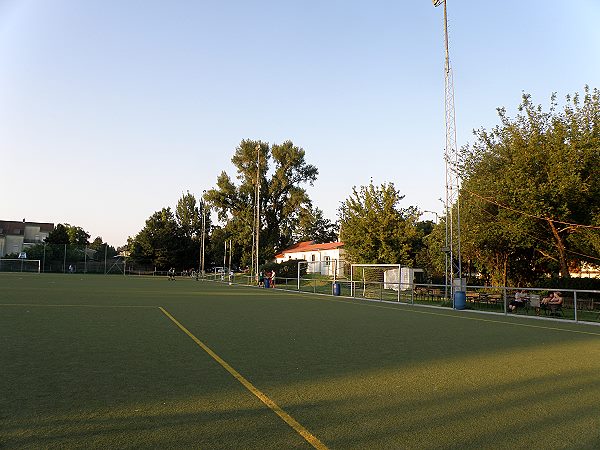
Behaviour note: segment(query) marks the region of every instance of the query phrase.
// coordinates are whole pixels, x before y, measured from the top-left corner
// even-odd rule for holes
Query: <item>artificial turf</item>
[[[29,274],[1,274],[0,279],[0,448],[311,448],[308,442],[260,401],[167,318],[157,307],[162,306],[193,334],[329,448],[600,448],[600,327],[557,322],[353,300],[182,279],[170,282],[163,278]]]

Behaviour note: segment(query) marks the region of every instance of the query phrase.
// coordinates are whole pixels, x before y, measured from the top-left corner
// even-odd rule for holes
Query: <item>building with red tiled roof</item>
[[[340,262],[344,260],[343,242],[338,242],[322,243],[318,244],[313,241],[304,241],[296,244],[280,252],[275,256],[276,262],[280,263],[289,260],[303,260],[308,262],[307,273],[320,273],[324,275],[333,275],[334,271],[340,272],[342,269]]]

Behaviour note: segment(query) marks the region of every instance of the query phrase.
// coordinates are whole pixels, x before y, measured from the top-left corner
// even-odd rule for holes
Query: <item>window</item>
[[[324,258],[325,262],[325,266],[330,266],[331,262],[331,257],[329,256],[325,256]]]
[[[316,261],[316,256],[317,255],[313,254],[311,256],[311,261],[314,262]]]

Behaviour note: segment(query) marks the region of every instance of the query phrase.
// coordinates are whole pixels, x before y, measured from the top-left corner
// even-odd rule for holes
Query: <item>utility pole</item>
[[[202,212],[202,224],[201,247],[201,262],[199,271],[202,277],[204,277],[205,271],[205,246],[206,224],[206,203],[204,199],[204,195],[206,194],[206,190],[203,190],[203,197],[201,202]]]
[[[256,190],[256,205],[255,212],[256,210],[255,233],[255,250],[254,255],[256,259],[255,260],[256,277],[255,281],[258,282],[259,264],[259,245],[260,223],[260,144],[257,144],[256,148],[257,152],[257,167]]]
[[[443,4],[444,15],[445,75],[445,114],[446,144],[444,153],[446,182],[445,187],[446,191],[445,208],[446,220],[445,224],[446,230],[444,251],[446,255],[446,291],[448,286],[452,282],[451,293],[463,290],[461,256],[459,191],[460,183],[458,171],[458,158],[455,113],[453,76],[450,62],[449,53],[447,10],[447,0],[433,0],[434,8]],[[455,279],[459,280],[460,286],[453,285]]]
[[[232,241],[230,238],[229,243],[229,255],[228,274],[228,278],[231,285],[232,279],[231,265],[232,257]]]

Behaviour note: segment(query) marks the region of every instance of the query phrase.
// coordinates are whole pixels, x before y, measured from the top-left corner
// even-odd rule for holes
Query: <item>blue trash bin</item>
[[[458,310],[462,310],[466,308],[466,292],[462,291],[456,291],[454,294],[454,309]]]
[[[332,286],[333,295],[336,296],[340,296],[341,291],[341,287],[340,283],[336,282],[334,282]]]
[[[265,278],[264,281],[264,287],[266,288],[270,288],[270,280],[269,278]]]

